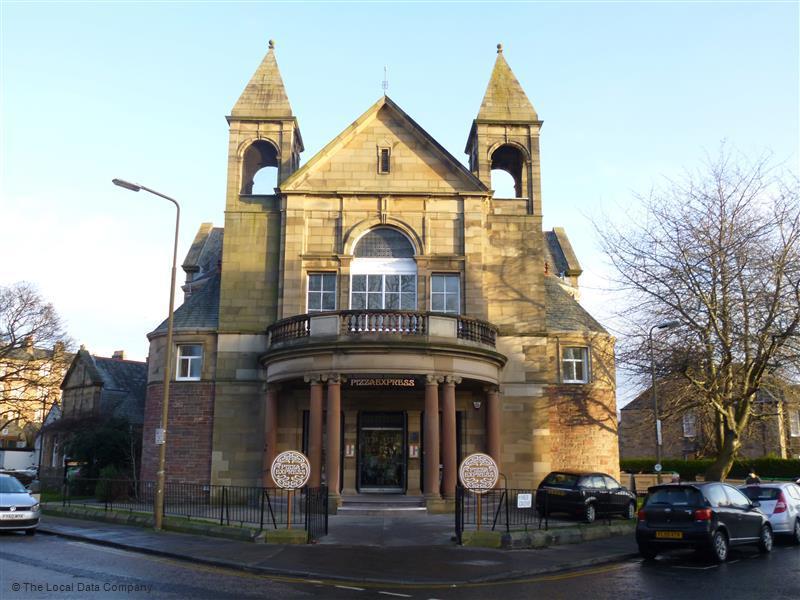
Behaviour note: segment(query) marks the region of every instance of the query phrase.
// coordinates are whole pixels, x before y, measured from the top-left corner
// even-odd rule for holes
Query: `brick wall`
[[[549,413],[552,465],[553,470],[565,469],[588,470],[595,470],[607,473],[615,477],[619,477],[619,461],[615,396],[613,389],[600,385],[552,385],[547,387],[546,394],[549,400]]]
[[[210,478],[214,393],[214,383],[202,382],[173,382],[170,389],[167,447],[166,472],[166,480],[189,482],[208,482]],[[163,388],[162,384],[150,384],[148,388],[145,409],[143,435],[141,476],[143,480],[156,480],[158,449],[154,442],[155,430],[159,425],[161,416]]]

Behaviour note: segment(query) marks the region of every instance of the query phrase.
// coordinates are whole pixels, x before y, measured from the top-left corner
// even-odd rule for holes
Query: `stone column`
[[[356,495],[356,480],[357,476],[356,467],[356,459],[355,454],[348,456],[345,452],[344,463],[342,466],[344,473],[342,495]],[[346,448],[349,444],[355,450],[357,443],[357,428],[358,412],[351,410],[344,410],[344,428],[345,430],[344,441]]]
[[[442,459],[443,467],[442,488],[445,499],[451,500],[455,498],[457,475],[457,452],[455,394],[455,385],[461,382],[461,377],[447,376],[443,387],[442,414],[443,423],[442,432]]]
[[[265,391],[264,398],[265,405],[264,428],[264,447],[262,457],[262,485],[265,487],[276,487],[271,476],[271,464],[277,454],[277,437],[278,423],[277,419],[278,411],[278,397],[276,385],[268,384]]]
[[[502,473],[501,450],[501,419],[500,396],[498,386],[492,386],[486,389],[486,451],[494,460],[498,467],[498,471]]]
[[[427,499],[440,499],[439,484],[439,411],[438,388],[441,378],[433,375],[428,375],[426,379],[425,396],[424,437],[424,493]]]
[[[418,496],[422,494],[420,483],[420,471],[421,457],[412,458],[410,453],[407,459],[407,495],[412,496]],[[413,443],[419,448],[420,441],[419,436],[421,422],[419,410],[407,410],[407,425],[409,438],[408,443],[409,448]]]
[[[322,398],[322,384],[320,376],[306,376],[305,380],[310,383],[309,424],[308,450],[309,454],[308,458],[311,464],[311,472],[308,484],[309,487],[319,487],[321,483],[322,441],[322,425],[323,421]]]
[[[327,425],[326,470],[329,493],[329,504],[338,507],[340,500],[340,455],[341,449],[340,445],[341,427],[341,382],[339,374],[328,377],[327,383]]]

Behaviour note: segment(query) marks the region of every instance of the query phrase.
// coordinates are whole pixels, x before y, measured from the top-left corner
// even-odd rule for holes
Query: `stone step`
[[[420,496],[409,496],[398,494],[361,494],[356,496],[342,496],[342,504],[339,509],[339,513],[351,515],[396,516],[422,514],[426,512],[424,497]]]

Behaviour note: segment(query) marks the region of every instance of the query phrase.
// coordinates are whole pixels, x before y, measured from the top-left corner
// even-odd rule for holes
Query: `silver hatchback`
[[[40,515],[40,508],[39,503],[17,479],[9,475],[0,474],[0,530],[24,530],[27,535],[33,535],[39,523]]]
[[[795,544],[800,544],[800,484],[776,482],[774,483],[760,483],[741,487],[740,489],[752,501],[759,501],[760,509],[769,519],[775,535],[790,536]]]

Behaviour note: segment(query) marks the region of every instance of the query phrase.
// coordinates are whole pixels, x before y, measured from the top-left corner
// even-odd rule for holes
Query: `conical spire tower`
[[[255,72],[236,103],[231,113],[231,117],[270,118],[291,118],[293,114],[274,52],[274,42],[270,39],[268,52]]]

